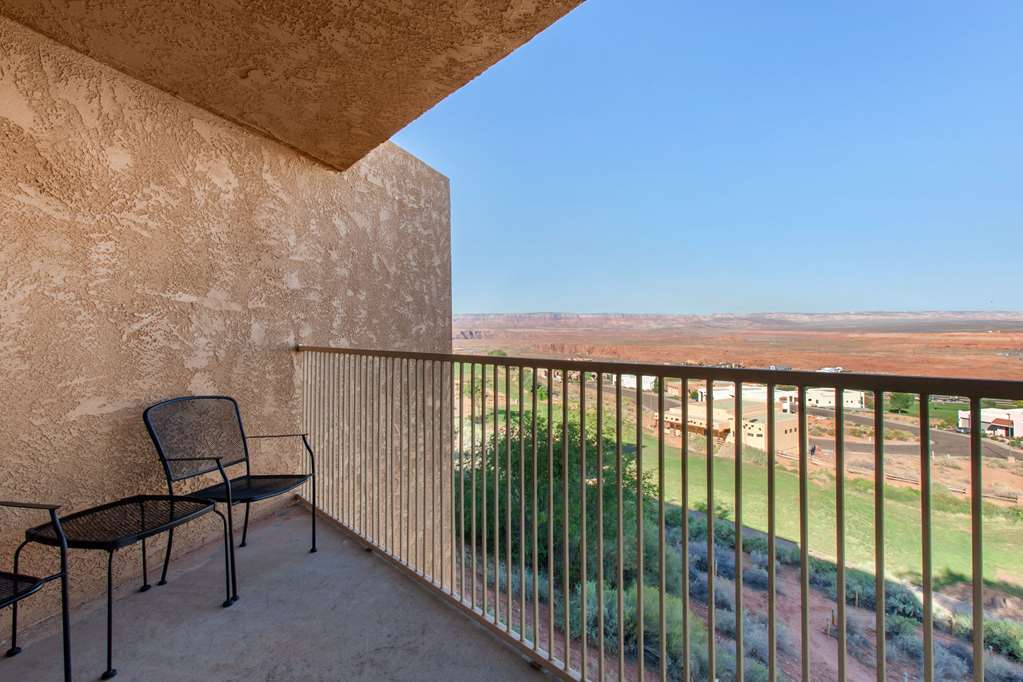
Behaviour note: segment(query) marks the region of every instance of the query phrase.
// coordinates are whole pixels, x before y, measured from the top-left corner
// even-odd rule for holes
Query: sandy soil
[[[964,319],[959,317],[909,318],[896,321],[867,316],[835,321],[838,316],[815,316],[797,320],[767,316],[728,317],[724,316],[654,318],[650,316],[456,316],[454,324],[454,347],[457,352],[484,352],[499,348],[513,355],[544,356],[700,364],[734,363],[749,367],[780,365],[809,370],[827,366],[843,366],[847,371],[933,376],[1023,379],[1023,314],[993,319],[975,316]]]

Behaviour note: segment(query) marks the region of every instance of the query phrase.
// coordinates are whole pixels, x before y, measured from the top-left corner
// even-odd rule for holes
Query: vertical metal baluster
[[[419,434],[421,420],[419,414],[419,402],[422,385],[419,379],[419,360],[414,360],[412,366],[412,379],[413,383],[411,408],[412,414],[412,432],[410,436],[410,442],[412,462],[412,492],[413,496],[412,513],[412,540],[413,544],[411,558],[412,565],[416,573],[422,574],[422,566],[419,560],[420,532],[420,521],[419,506],[420,490],[419,467],[421,454]]]
[[[487,417],[486,413],[487,395],[487,365],[481,365],[481,467],[480,471],[482,489],[481,493],[482,537],[482,610],[485,618],[490,618],[487,614],[488,601],[488,564],[489,558],[487,550],[488,536],[488,511],[487,488],[487,444],[486,429]]]
[[[506,631],[510,633],[513,623],[512,564],[513,560],[511,546],[512,535],[511,530],[512,522],[511,509],[512,505],[511,426],[511,401],[510,365],[505,365],[505,508],[505,549],[506,583],[505,587],[507,600],[506,607]]]
[[[334,475],[337,479],[335,483],[336,495],[334,503],[333,514],[334,520],[343,524],[345,493],[344,483],[345,441],[345,422],[344,417],[347,400],[345,392],[346,383],[345,370],[345,356],[339,353],[336,357],[336,361],[338,401],[335,416],[337,427],[336,462]]]
[[[375,357],[376,377],[374,383],[374,392],[375,414],[374,428],[375,440],[373,473],[374,481],[374,526],[375,544],[380,548],[384,544],[383,540],[381,511],[381,452],[383,444],[382,393],[382,386],[381,379],[383,358]]]
[[[420,485],[422,489],[420,497],[422,507],[417,512],[420,520],[419,531],[421,535],[419,564],[421,569],[421,575],[426,576],[428,571],[428,566],[426,557],[427,547],[427,525],[429,521],[427,515],[427,478],[429,474],[428,464],[429,464],[427,408],[427,393],[426,376],[427,362],[424,358],[420,363],[420,375],[418,379],[420,388],[420,409],[421,453],[422,477]]]
[[[526,634],[525,559],[526,550],[525,517],[525,443],[524,420],[524,367],[520,366],[518,373],[518,394],[519,422],[518,426],[519,446],[519,532],[518,543],[519,565],[519,639],[524,642]]]
[[[615,426],[616,442],[615,447],[616,469],[617,530],[616,545],[616,601],[618,633],[618,682],[624,682],[624,565],[623,561],[624,549],[623,488],[622,430],[622,404],[623,400],[622,383],[622,374],[618,372],[615,376]]]
[[[716,570],[715,547],[716,514],[715,516],[714,486],[713,383],[713,378],[707,378],[706,383],[706,403],[705,418],[707,506],[706,516],[707,530],[707,595],[708,669],[712,678],[716,678],[716,624],[715,587]]]
[[[645,572],[644,563],[643,523],[644,519],[642,482],[643,474],[643,433],[642,426],[643,408],[642,375],[636,375],[636,508],[637,594],[637,650],[639,654],[637,658],[639,680],[645,680],[644,633],[645,627],[644,612],[643,587]]]
[[[354,371],[351,354],[344,354],[345,376],[345,389],[346,403],[344,412],[345,428],[345,444],[346,498],[344,508],[344,525],[349,528],[353,527],[354,485],[354,429],[353,425],[354,395]]]
[[[847,675],[846,665],[847,645],[846,611],[845,534],[845,481],[846,467],[845,463],[844,414],[844,396],[842,388],[835,388],[835,401],[836,419],[835,424],[836,516],[837,578],[836,582],[838,629],[837,657],[839,682],[845,682]]]
[[[919,414],[920,436],[921,501],[922,533],[922,572],[923,612],[924,682],[933,682],[934,674],[933,635],[933,578],[931,526],[932,520],[931,506],[932,498],[930,427],[929,418],[929,394],[921,394]]]
[[[470,523],[471,555],[471,605],[474,610],[477,602],[477,576],[478,572],[477,561],[477,510],[476,506],[477,494],[477,470],[475,457],[476,431],[475,427],[476,363],[472,362],[470,366],[470,459],[471,493],[470,503],[471,509]]]
[[[395,485],[394,480],[397,475],[395,458],[401,454],[395,441],[394,429],[395,425],[396,399],[397,384],[399,380],[398,371],[400,359],[394,358],[391,364],[391,372],[389,384],[390,400],[390,413],[388,423],[388,430],[390,437],[390,455],[389,490],[391,537],[390,544],[392,556],[398,557],[400,551],[397,544],[400,537],[397,529],[396,518],[399,506],[395,499]]]
[[[801,669],[803,682],[809,682],[810,678],[809,596],[809,569],[808,486],[809,471],[808,460],[808,436],[806,406],[806,386],[798,386],[799,409],[799,504],[800,526],[800,551],[801,557],[800,568],[801,620]]]
[[[658,425],[658,556],[659,593],[658,597],[659,619],[659,671],[662,682],[667,682],[667,622],[665,610],[666,580],[665,572],[666,564],[665,546],[666,542],[665,529],[665,424],[665,379],[662,375],[657,377]]]
[[[769,682],[777,682],[777,647],[776,600],[777,596],[776,563],[776,465],[776,439],[775,435],[776,423],[775,384],[767,384],[767,409],[768,487],[768,516],[767,520],[768,532],[768,654]]]
[[[335,397],[335,401],[331,416],[331,420],[334,426],[332,441],[332,463],[330,473],[330,483],[332,491],[330,503],[330,514],[336,521],[340,515],[341,481],[341,428],[342,424],[341,413],[343,402],[342,390],[343,384],[341,373],[341,365],[342,357],[338,354],[332,354],[333,365],[332,374],[335,383],[333,392]]]
[[[597,545],[597,569],[598,573],[597,586],[598,629],[599,633],[598,652],[598,682],[604,682],[605,676],[605,615],[604,592],[604,524],[603,514],[604,482],[604,444],[603,435],[604,431],[603,414],[604,409],[603,400],[603,372],[597,372],[596,377],[596,400],[597,406],[596,419],[597,441]]]
[[[494,443],[493,462],[494,466],[493,487],[493,513],[494,529],[493,536],[495,589],[494,590],[494,624],[499,626],[501,618],[501,601],[500,597],[501,583],[501,576],[500,563],[501,559],[500,494],[500,460],[499,407],[500,388],[499,383],[499,369],[496,363],[493,367],[493,382],[494,386],[493,401],[493,433]]]
[[[409,562],[410,528],[410,511],[409,500],[411,495],[410,491],[411,445],[410,414],[411,394],[409,374],[410,363],[407,358],[402,360],[402,383],[401,387],[404,398],[401,402],[401,424],[399,430],[399,437],[401,441],[400,453],[402,462],[400,483],[401,491],[401,521],[403,529],[402,536],[402,563],[407,566]]]
[[[360,375],[360,451],[361,473],[360,477],[361,499],[361,506],[359,514],[359,524],[360,534],[364,539],[368,539],[367,520],[367,474],[367,427],[368,393],[368,377],[369,365],[367,356],[360,355],[361,370]]]
[[[538,560],[538,482],[537,403],[537,367],[532,367],[531,372],[531,437],[532,459],[531,520],[533,592],[533,648],[535,652],[539,649],[540,630],[539,615]]]
[[[690,680],[690,617],[689,566],[689,496],[688,492],[689,464],[689,400],[688,378],[682,378],[680,387],[681,471],[681,510],[682,514],[681,535],[681,556],[682,566],[681,587],[682,609],[682,644],[683,680]]]
[[[459,598],[461,602],[465,602],[465,494],[465,461],[464,438],[464,362],[458,361],[458,410],[457,414],[458,432],[458,536],[457,540],[459,575]]]
[[[580,582],[580,630],[581,634],[580,649],[580,666],[583,682],[587,679],[588,668],[587,635],[586,630],[588,622],[587,608],[587,504],[586,487],[587,483],[586,448],[586,372],[581,370],[579,374],[580,390],[579,426],[580,432]]]
[[[548,654],[550,659],[554,660],[554,612],[555,590],[554,555],[554,493],[553,489],[554,469],[553,432],[554,427],[553,414],[553,368],[547,368],[547,426],[548,472],[547,509],[546,519],[548,548],[547,558],[548,562]]]
[[[885,556],[884,546],[885,498],[884,483],[885,479],[884,460],[884,391],[876,391],[874,410],[875,442],[874,446],[875,464],[875,602],[876,649],[876,673],[878,682],[884,682],[886,678],[885,606]]]
[[[440,482],[439,477],[438,436],[436,374],[437,365],[435,360],[430,360],[428,366],[430,373],[430,394],[429,409],[430,445],[429,449],[430,463],[429,471],[430,481],[430,533],[431,537],[430,550],[431,582],[439,587],[442,583],[442,563],[437,556],[440,546],[438,540],[439,521],[438,506],[438,501],[442,501],[442,492],[438,490]]]
[[[743,551],[742,498],[743,476],[743,436],[744,432],[743,411],[743,383],[737,380],[734,384],[735,397],[734,424],[734,470],[735,481],[734,485],[735,529],[734,554],[735,566],[735,633],[734,637],[736,649],[735,679],[744,680],[744,671],[743,588]]]
[[[563,368],[561,397],[562,403],[562,436],[561,440],[562,492],[562,588],[564,603],[564,644],[565,648],[564,665],[566,671],[571,670],[571,654],[570,625],[571,621],[569,573],[569,445],[568,411],[569,387],[568,370]]]
[[[982,473],[982,424],[981,397],[970,397],[970,450],[971,472],[970,492],[971,496],[972,575],[972,631],[974,667],[974,681],[982,682],[984,678],[984,651],[983,628],[984,623],[983,600],[983,526],[982,522],[983,500]]]

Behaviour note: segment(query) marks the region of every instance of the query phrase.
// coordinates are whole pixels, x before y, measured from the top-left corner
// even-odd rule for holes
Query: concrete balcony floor
[[[172,562],[168,584],[138,594],[136,585],[126,585],[114,594],[114,664],[120,680],[170,681],[415,680],[526,680],[547,678],[489,632],[376,555],[364,551],[356,541],[326,523],[318,525],[319,553],[308,554],[308,511],[296,505],[250,526],[248,547],[237,550],[240,601],[224,610],[222,543],[209,544]],[[96,680],[105,668],[106,600],[72,612],[72,642],[76,680]],[[0,660],[0,680],[32,681],[61,680],[60,634],[26,631],[21,656]],[[0,616],[10,618],[6,608]]]

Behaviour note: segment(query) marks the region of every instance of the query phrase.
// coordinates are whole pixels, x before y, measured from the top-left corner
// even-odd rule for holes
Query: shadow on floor
[[[222,544],[209,544],[172,562],[169,584],[138,594],[130,584],[114,595],[114,666],[119,672],[117,680],[171,681],[426,680],[498,682],[504,680],[543,679],[547,677],[491,634],[342,533],[324,523],[320,525],[318,554],[308,554],[308,511],[296,505],[250,526],[248,547],[237,551],[240,601],[224,610]],[[23,682],[62,680],[59,633],[40,636],[28,631],[21,656],[0,660],[0,679]],[[72,613],[72,641],[76,681],[96,680],[105,667],[105,603],[103,608],[88,607]]]

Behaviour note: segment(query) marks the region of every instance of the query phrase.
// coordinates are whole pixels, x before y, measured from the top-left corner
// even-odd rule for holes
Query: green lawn
[[[918,491],[885,486],[885,558],[888,574],[918,582],[921,569],[921,538],[920,495]],[[971,573],[971,535],[967,501],[946,495],[935,495],[933,505],[933,558],[935,579],[938,584],[968,579]],[[1019,547],[1023,546],[1023,522],[1006,511],[986,505],[984,523],[984,575],[990,584],[1023,596],[1023,569],[1019,556]],[[848,480],[846,486],[846,553],[848,566],[873,571],[874,562],[873,483],[865,480]],[[816,476],[809,485],[810,551],[818,556],[834,559],[836,551],[834,478],[830,476]],[[767,468],[761,455],[743,463],[743,524],[751,528],[767,531]],[[780,467],[776,470],[778,534],[796,541],[799,536],[798,475]],[[714,457],[714,499],[733,508],[735,467],[732,458]],[[704,454],[689,454],[689,490],[690,508],[707,498],[707,463]],[[677,503],[681,494],[681,453],[678,448],[666,447],[666,499]],[[657,459],[656,439],[647,437],[644,449],[644,468],[656,476]]]

